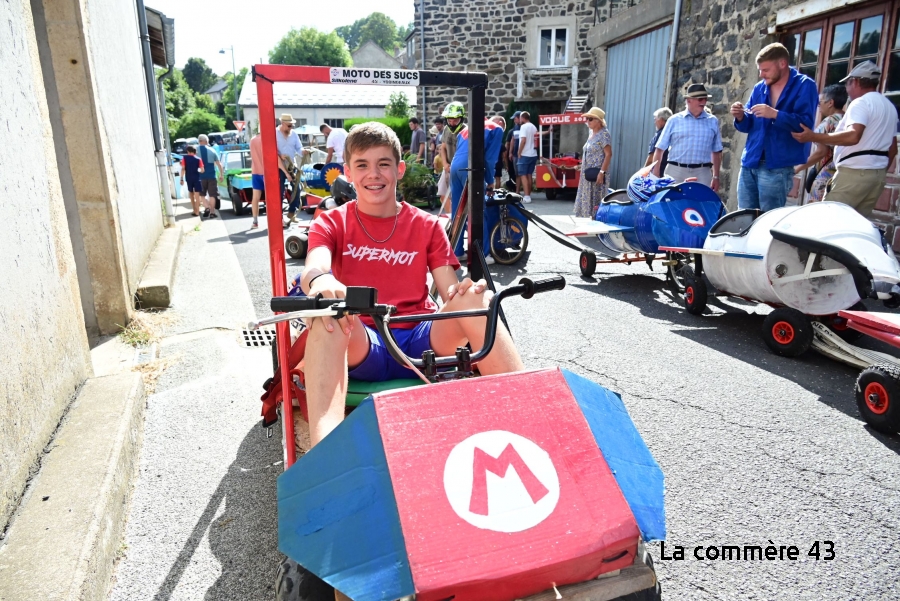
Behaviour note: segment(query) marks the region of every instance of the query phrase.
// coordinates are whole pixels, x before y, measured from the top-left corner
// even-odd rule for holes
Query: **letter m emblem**
[[[535,504],[547,495],[549,491],[534,474],[511,444],[507,445],[497,458],[493,457],[485,452],[481,448],[475,447],[473,461],[473,477],[472,490],[469,511],[474,514],[488,516],[487,471],[501,477],[505,477],[510,467],[514,468],[532,501]]]

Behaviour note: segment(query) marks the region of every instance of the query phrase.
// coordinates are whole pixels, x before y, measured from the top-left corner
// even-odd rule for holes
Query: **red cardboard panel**
[[[442,599],[496,601],[514,599],[560,585],[587,580],[632,563],[640,534],[630,509],[602,455],[588,425],[560,370],[555,369],[470,379],[375,395],[374,400],[418,601]]]

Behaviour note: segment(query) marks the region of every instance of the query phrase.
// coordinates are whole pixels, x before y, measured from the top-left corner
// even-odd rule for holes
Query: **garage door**
[[[609,47],[606,84],[606,104],[607,122],[612,138],[613,157],[610,168],[610,183],[612,187],[619,188],[626,186],[629,177],[645,163],[649,143],[655,131],[651,114],[663,105],[668,44],[671,36],[671,24],[645,34]]]

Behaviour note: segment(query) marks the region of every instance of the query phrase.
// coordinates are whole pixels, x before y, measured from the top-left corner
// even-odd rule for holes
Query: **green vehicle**
[[[250,150],[245,145],[240,145],[246,147],[232,150],[224,150],[220,152],[220,161],[224,169],[223,179],[218,184],[220,195],[232,201],[234,214],[239,216],[243,214],[246,206],[250,204],[252,199],[251,160]]]

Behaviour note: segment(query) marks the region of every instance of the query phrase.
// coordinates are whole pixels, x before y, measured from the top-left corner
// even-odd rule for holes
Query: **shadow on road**
[[[210,548],[221,566],[221,575],[205,594],[205,599],[219,601],[273,598],[275,573],[282,556],[277,549],[277,512],[276,479],[282,472],[280,435],[267,438],[263,428],[254,426],[247,434],[239,447],[236,458],[219,484],[165,579],[153,597],[153,601],[168,601],[188,567],[207,530]]]

